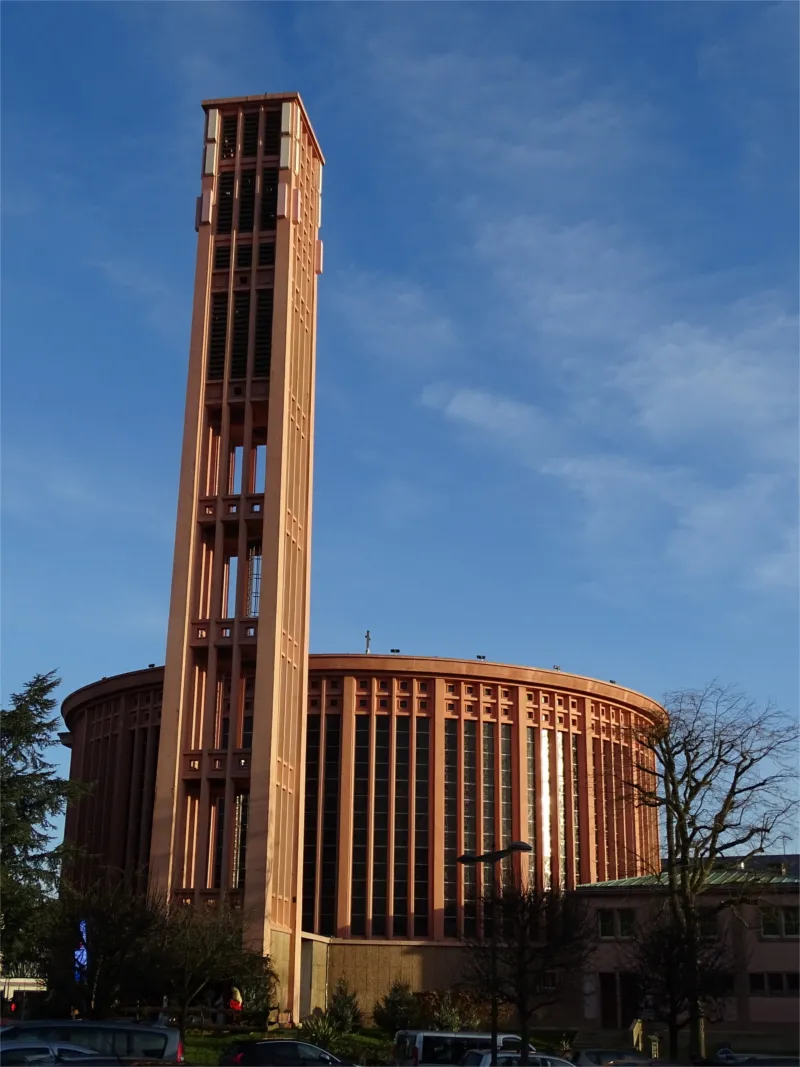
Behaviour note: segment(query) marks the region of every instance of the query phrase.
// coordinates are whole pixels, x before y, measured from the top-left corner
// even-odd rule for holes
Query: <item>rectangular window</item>
[[[231,260],[231,246],[228,244],[215,244],[214,255],[214,270],[229,269]]]
[[[770,995],[781,995],[784,990],[784,977],[782,973],[767,973],[766,977],[767,981],[767,990]]]
[[[280,150],[281,130],[281,115],[280,108],[273,110],[267,110],[265,114],[265,125],[263,139],[263,152],[265,156],[270,155],[278,155]]]
[[[231,171],[220,175],[217,184],[216,235],[226,235],[231,233],[233,220],[234,175]]]
[[[535,868],[536,830],[536,765],[535,728],[527,727],[527,830],[528,842],[533,849],[528,858],[528,870],[532,878]]]
[[[796,972],[788,972],[786,975],[786,984],[787,992],[796,994],[800,989],[800,973]]]
[[[428,937],[429,870],[429,719],[417,717],[416,725],[415,826],[414,909],[414,937]]]
[[[244,113],[243,120],[242,145],[242,158],[251,158],[257,155],[258,140],[259,112]]]
[[[456,861],[458,853],[458,720],[448,718],[445,722],[444,796],[444,933],[446,937],[456,937],[458,933],[457,926],[457,866]]]
[[[701,937],[708,938],[714,938],[717,934],[717,917],[718,913],[716,909],[712,907],[700,907],[697,914],[698,918],[698,926]]]
[[[237,269],[249,269],[252,265],[252,245],[248,243],[237,244],[236,257],[236,265]]]
[[[224,824],[225,804],[224,797],[219,797],[212,803],[212,828],[211,833],[213,845],[211,852],[212,862],[210,889],[221,889],[222,879],[224,839]]]
[[[762,936],[767,937],[781,937],[781,925],[779,912],[774,908],[770,907],[762,909],[761,918],[761,928]]]
[[[395,782],[394,859],[394,888],[392,932],[394,936],[407,937],[408,928],[407,918],[409,899],[408,887],[409,869],[410,730],[410,718],[402,717],[396,721]]]
[[[559,863],[559,884],[562,889],[566,889],[567,883],[566,828],[566,795],[565,770],[566,754],[565,750],[568,740],[568,735],[564,732],[555,734],[554,739],[556,746],[556,776],[558,817],[557,832]]]
[[[495,818],[495,724],[491,722],[483,722],[483,780],[482,784],[483,802],[483,824],[482,851],[487,852],[497,848]]]
[[[241,740],[240,748],[247,749],[252,748],[254,701],[254,697],[255,679],[254,675],[247,675],[243,681],[242,727]]]
[[[318,797],[320,766],[321,721],[319,715],[310,714],[307,719],[305,773],[305,807],[303,861],[303,887],[302,926],[305,931],[316,932],[315,914],[318,818],[319,810]]]
[[[249,170],[241,172],[239,191],[239,212],[237,229],[239,233],[249,233],[253,231],[255,215],[256,170]]]
[[[355,725],[354,776],[353,799],[353,830],[351,890],[351,921],[350,932],[353,937],[365,937],[367,875],[369,772],[370,732],[370,717],[357,715]]]
[[[253,376],[257,378],[268,377],[270,372],[271,354],[271,340],[273,316],[273,289],[259,289],[256,293],[256,303]]]
[[[236,142],[238,115],[225,116],[222,121],[221,156],[222,159],[231,159],[235,157],[236,149]]]
[[[208,340],[207,372],[209,380],[218,380],[224,377],[228,311],[228,293],[212,293],[211,299]]]
[[[542,818],[542,858],[543,880],[544,889],[549,890],[552,885],[552,850],[551,827],[551,797],[550,774],[550,730],[542,729],[540,734],[541,750]]]
[[[253,451],[253,461],[252,484],[251,492],[262,494],[265,492],[266,472],[266,445],[260,443]]]
[[[635,933],[635,913],[633,909],[619,909],[618,913],[619,933],[620,938],[629,939],[633,938]]]
[[[763,973],[749,973],[749,990],[751,995],[763,995],[765,991],[765,977]]]
[[[382,937],[386,935],[388,875],[389,782],[390,746],[390,719],[383,715],[376,720],[374,802],[373,843],[372,920],[372,935]]]
[[[275,260],[275,246],[274,241],[266,241],[259,244],[258,265],[260,267],[274,266]]]
[[[573,813],[573,837],[575,885],[581,884],[581,848],[580,825],[580,786],[581,778],[580,774],[579,743],[578,735],[572,734],[572,791]]]
[[[229,463],[227,493],[231,495],[240,495],[242,491],[243,461],[243,449],[241,445],[237,445],[232,448],[229,455]]]
[[[260,591],[262,567],[262,553],[261,542],[248,545],[248,578],[247,601],[247,617],[258,617],[260,605]]]
[[[335,932],[337,887],[337,853],[339,810],[338,799],[339,795],[341,720],[339,714],[328,714],[324,725],[326,729],[324,775],[320,905],[320,933],[325,936],[333,936]]]
[[[246,378],[247,370],[247,359],[249,336],[250,304],[250,291],[236,291],[233,296],[234,304],[234,316],[232,332],[230,377],[234,379]]]
[[[237,586],[238,556],[232,555],[227,558],[225,562],[223,589],[223,618],[230,619],[237,617]]]
[[[615,934],[614,921],[614,912],[610,909],[598,909],[597,913],[598,923],[598,936],[602,939],[607,939],[614,938]]]
[[[794,906],[783,908],[784,935],[788,937],[796,937],[800,936],[800,908]]]
[[[260,217],[260,228],[263,232],[276,229],[278,188],[278,168],[263,168],[262,175],[261,208]]]
[[[510,724],[501,724],[501,815],[502,847],[506,849],[513,839],[513,806],[512,783],[512,728]],[[503,885],[510,888],[513,884],[513,866],[512,859],[509,855],[502,861]]]
[[[235,807],[234,842],[234,866],[232,884],[233,889],[244,889],[246,870],[247,830],[249,803],[249,793],[241,793],[236,796]]]
[[[214,745],[217,750],[227,749],[228,742],[231,696],[231,683],[230,676],[226,674],[221,674],[217,681],[215,713]]]
[[[478,849],[477,814],[477,723],[473,721],[464,721],[464,793],[463,802],[464,848],[465,852],[476,853]],[[464,893],[464,937],[471,938],[477,936],[477,874],[475,865],[463,865]]]

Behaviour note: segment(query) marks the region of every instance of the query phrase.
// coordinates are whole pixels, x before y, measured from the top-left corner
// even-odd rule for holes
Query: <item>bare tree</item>
[[[685,945],[687,964],[684,972],[691,1055],[705,1058],[704,1022],[706,1010],[700,982],[702,950],[697,901],[709,886],[712,873],[728,856],[746,862],[780,841],[796,825],[798,724],[771,703],[761,706],[735,688],[713,683],[702,689],[671,693],[665,700],[666,714],[652,725],[631,728],[634,755],[625,785],[629,801],[658,812],[663,833],[664,873],[671,922]]]
[[[680,929],[676,926],[669,907],[662,907],[649,915],[645,922],[640,923],[628,951],[628,965],[636,978],[640,1011],[648,1017],[667,1024],[669,1038],[669,1058],[676,1062],[678,1058],[679,1032],[689,1024],[690,1018],[687,972],[696,968],[696,987],[707,1019],[721,1018],[726,998],[732,994],[734,971],[733,957],[728,943],[717,931],[706,934],[700,921],[700,937],[696,960],[687,954],[687,944]],[[709,908],[710,918],[717,919],[717,909]]]
[[[470,983],[485,993],[494,993],[499,1001],[516,1009],[522,1043],[521,1062],[527,1064],[530,1033],[537,1013],[562,999],[564,982],[581,973],[594,950],[592,925],[586,905],[575,894],[550,891],[541,893],[528,884],[504,889],[495,901],[485,900],[483,936],[468,942],[468,976]],[[492,923],[496,923],[496,940],[493,936]]]

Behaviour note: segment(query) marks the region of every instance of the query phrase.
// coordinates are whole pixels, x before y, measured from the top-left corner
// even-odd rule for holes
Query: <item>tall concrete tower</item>
[[[254,941],[272,956],[280,976],[283,1007],[298,1014],[302,885],[304,711],[307,697],[317,278],[323,266],[320,236],[322,155],[299,94],[269,94],[206,101],[201,187],[196,209],[197,255],[187,393],[150,862],[150,882],[173,897],[199,903],[227,897],[244,905]]]

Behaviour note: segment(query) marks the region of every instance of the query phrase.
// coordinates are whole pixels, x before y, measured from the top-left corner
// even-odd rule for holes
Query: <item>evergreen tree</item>
[[[362,1014],[355,991],[352,990],[345,979],[340,978],[337,982],[333,992],[328,1010],[328,1014],[341,1033],[350,1033],[359,1029],[362,1021]]]
[[[57,733],[58,717],[52,714],[58,703],[53,695],[61,680],[52,672],[35,675],[19,693],[11,694],[10,707],[0,710],[0,823],[2,830],[0,841],[0,927],[3,933],[3,968],[23,966],[34,957],[41,909],[57,882],[64,847],[53,844],[54,818],[63,812],[68,799],[79,792],[78,787],[58,775],[55,765],[46,759],[47,750],[59,744]]]

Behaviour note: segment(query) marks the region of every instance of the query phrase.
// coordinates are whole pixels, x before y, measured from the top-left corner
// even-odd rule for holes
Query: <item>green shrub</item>
[[[375,1003],[373,1010],[373,1019],[375,1024],[379,1029],[392,1036],[399,1030],[411,1027],[416,1024],[418,1013],[417,1003],[409,983],[395,979],[386,995]]]
[[[360,1028],[363,1017],[358,1002],[356,993],[350,989],[349,985],[345,979],[339,979],[334,989],[327,1013],[341,1032],[346,1035]]]
[[[378,1039],[359,1034],[348,1034],[341,1037],[338,1047],[338,1054],[354,1063],[371,1067],[386,1067],[394,1063],[394,1048],[392,1040]]]
[[[426,1029],[444,1031],[481,1030],[485,1010],[475,995],[469,990],[455,988],[443,991],[427,991],[417,995],[418,1007],[417,1022]]]
[[[328,1012],[318,1012],[308,1016],[302,1021],[299,1030],[301,1038],[332,1053],[338,1051],[342,1036],[341,1032]]]

